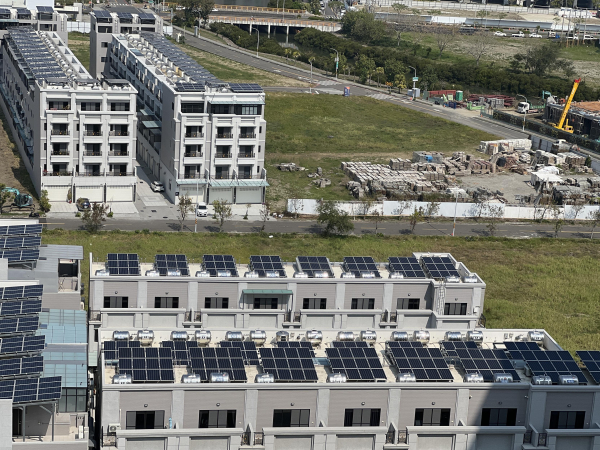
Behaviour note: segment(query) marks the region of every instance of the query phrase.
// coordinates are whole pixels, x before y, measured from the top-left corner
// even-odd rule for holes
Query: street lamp
[[[522,130],[525,131],[525,125],[527,110],[527,108],[525,108],[524,113],[523,127]],[[522,97],[524,98],[526,103],[529,105],[529,103],[527,99],[524,95],[518,94],[517,93],[517,97]]]
[[[256,55],[258,58],[259,47],[260,37],[259,33],[258,26],[256,26],[257,38],[257,48]]]
[[[338,67],[339,57],[339,53],[336,49],[332,48],[329,49],[332,50],[336,52],[335,64],[336,72],[336,79],[338,79]]]
[[[285,21],[285,0],[283,0],[282,15],[282,22]]]
[[[313,94],[312,93],[313,76],[313,65],[314,57],[310,57],[309,60],[309,61],[311,68],[311,79],[309,87],[309,93]]]
[[[414,102],[415,99],[416,81],[417,75],[416,68],[411,66],[407,66],[410,68],[414,70],[413,85],[412,96]]]

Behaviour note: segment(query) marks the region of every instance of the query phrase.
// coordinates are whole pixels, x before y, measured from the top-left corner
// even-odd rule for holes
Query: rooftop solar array
[[[378,270],[377,265],[372,257],[344,257],[343,263],[344,271],[352,273],[359,279],[364,273],[373,273],[376,278],[382,278]]]
[[[370,347],[354,347],[352,348],[327,348],[326,353],[331,365],[331,371],[334,373],[344,373],[348,381],[369,381],[386,380],[386,376],[375,349]]]
[[[579,350],[581,351],[577,351],[577,354],[596,383],[600,384],[600,351],[583,351]]]
[[[0,381],[0,399],[13,399],[13,404],[20,403],[51,402],[60,399],[61,393],[61,377],[44,377],[42,378],[31,378]]]
[[[452,261],[449,257],[431,257],[423,256],[422,261],[427,271],[432,278],[445,278],[451,276],[461,277],[460,276],[459,272],[456,270]]]
[[[286,274],[280,257],[279,256],[257,255],[253,256],[250,256],[250,269],[256,272],[260,277],[264,277],[271,276],[270,273],[277,273],[280,278],[285,278]]]
[[[452,381],[453,377],[451,373],[440,349],[436,348],[428,348],[404,344],[412,344],[412,342],[402,342],[390,341],[386,343],[386,352],[391,361],[397,368],[399,373],[413,373],[417,381]]]
[[[43,293],[43,285],[26,285],[24,286],[16,286],[0,287],[0,300],[11,300],[31,298],[40,298]]]
[[[175,90],[178,92],[203,92],[207,89],[206,88],[204,83],[192,82],[176,82],[175,85]]]
[[[215,277],[219,276],[219,273],[229,272],[230,276],[235,277],[239,276],[236,267],[235,261],[232,255],[204,255],[203,260],[203,265],[205,270],[209,272],[211,277]]]
[[[31,12],[29,9],[25,8],[16,8],[18,17],[21,18],[30,18],[31,16]]]
[[[0,237],[0,249],[11,249],[26,248],[39,247],[41,243],[41,236],[20,236],[18,237]]]
[[[13,354],[39,353],[43,351],[45,347],[45,336],[33,336],[27,335],[23,336],[0,338],[0,354],[4,355]]]
[[[6,258],[9,263],[24,262],[31,262],[39,259],[39,247],[41,243],[41,238],[40,234],[42,230],[42,226],[38,224],[30,225],[2,226],[0,232],[0,258]]]
[[[102,9],[95,9],[91,12],[93,12],[96,18],[112,18],[111,14],[107,11]]]
[[[183,365],[188,366],[190,363],[190,358],[189,349],[192,348],[198,347],[197,341],[163,341],[161,345],[165,348],[170,348],[172,352],[173,365]]]
[[[306,273],[309,277],[314,278],[316,274],[327,274],[327,278],[335,278],[329,261],[327,257],[321,256],[297,256],[297,263],[300,271]]]
[[[9,316],[20,315],[35,314],[41,312],[42,301],[39,299],[30,299],[32,300],[9,301],[0,303],[0,316]]]
[[[232,347],[240,349],[245,365],[259,365],[260,363],[258,353],[255,342],[249,341],[221,341],[220,346],[224,348],[230,348]]]
[[[142,347],[136,348],[123,347],[118,350],[118,357],[119,361],[118,366],[119,374],[128,374],[132,376],[132,382],[174,382],[172,353],[170,349],[153,347],[145,348]]]
[[[36,374],[41,374],[43,371],[43,356],[35,356],[33,357],[21,357],[0,359],[0,378],[14,377],[19,376],[30,376]]]
[[[104,352],[104,356],[106,361],[111,361],[118,360],[118,350],[122,348],[140,348],[140,341],[133,341],[119,340],[117,341],[104,341],[103,346]]]
[[[0,226],[0,236],[15,236],[22,235],[41,234],[43,225],[39,224],[31,224],[29,225],[18,225]]]
[[[229,87],[232,92],[239,93],[259,93],[264,92],[260,85],[256,84],[242,83],[229,83]]]
[[[541,375],[546,375],[550,377],[553,384],[558,384],[561,375],[573,375],[577,377],[580,384],[587,384],[587,379],[571,355],[568,351],[547,351],[540,349],[536,343],[532,342],[516,342],[508,341],[504,343],[512,358],[515,359],[523,359],[530,368],[534,376]]]
[[[276,342],[276,347],[279,348],[303,348],[308,349],[312,358],[316,357],[315,356],[313,347],[311,343],[307,341],[283,341],[279,342]]]
[[[138,11],[138,17],[142,20],[147,20],[151,19],[154,20],[155,18],[154,14],[147,12],[140,11],[139,13]]]
[[[119,11],[118,13],[117,11],[117,15],[119,19],[133,19],[133,15],[131,13],[127,12],[123,12]]]
[[[23,262],[38,261],[40,252],[36,249],[23,249],[21,250],[0,250],[0,258],[8,259],[8,262]]]
[[[427,277],[421,266],[418,261],[416,257],[389,257],[389,264],[390,272],[395,273],[399,273],[403,274],[404,278],[427,278]]]
[[[2,8],[0,8],[0,15],[9,15],[10,17],[10,9]]]
[[[54,12],[54,9],[52,7],[46,6],[37,6],[36,8],[38,12],[45,13],[50,13]]]
[[[203,85],[207,84],[212,85],[221,85],[223,83],[207,70],[199,64],[175,45],[171,43],[162,35],[151,32],[142,31],[140,35],[155,48],[159,51],[183,71],[185,75],[189,76],[193,82]]]
[[[474,342],[452,342],[444,341],[442,346],[449,357],[458,358],[466,373],[478,373],[482,375],[484,381],[489,382],[493,381],[494,374],[499,373],[511,374],[514,382],[519,382],[520,378],[506,354],[503,350],[495,349],[478,349]]]
[[[107,256],[107,261],[106,265],[110,275],[119,276],[135,276],[140,274],[139,259],[137,254],[117,253],[109,253]]]
[[[67,81],[66,74],[53,56],[36,31],[30,27],[21,27],[17,28],[11,28],[8,33],[7,40],[8,45],[13,49],[17,63],[21,66],[26,77],[31,77],[35,79],[40,79],[63,78]],[[51,12],[54,10],[49,7],[38,7],[38,12]],[[47,8],[51,11],[40,11],[40,8]]]
[[[155,256],[155,267],[159,272],[161,276],[166,276],[169,271],[179,271],[182,276],[189,276],[190,274],[187,260],[186,255],[180,254],[159,254]]]
[[[369,346],[367,342],[363,341],[332,341],[331,343],[333,348],[368,348]]]
[[[192,372],[200,376],[202,380],[209,380],[212,373],[216,372],[221,373],[228,373],[231,381],[245,381],[247,380],[242,353],[240,349],[235,347],[227,348],[204,348],[198,347],[196,348],[190,348],[190,359]]]
[[[264,372],[272,374],[276,381],[305,382],[303,381],[314,382],[319,381],[310,352],[307,348],[260,348],[260,355]]]
[[[39,326],[39,316],[26,316],[24,317],[8,317],[0,318],[0,335],[23,334],[36,332]]]

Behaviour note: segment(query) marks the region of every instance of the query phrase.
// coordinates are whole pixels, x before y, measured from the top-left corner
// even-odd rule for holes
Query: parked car
[[[535,33],[530,33],[529,37],[532,38],[542,38],[542,35]]]
[[[91,205],[88,198],[79,198],[78,200],[77,198],[76,204],[78,211],[83,211],[87,210],[91,208]]]
[[[506,33],[505,33],[501,31],[497,31],[493,33],[495,34],[493,35],[501,37],[505,37],[507,36]]]
[[[208,212],[207,205],[204,203],[200,203],[197,205],[196,212],[197,217],[207,217]]]
[[[517,37],[522,38],[526,35],[521,31],[517,32],[519,33],[513,33],[511,36],[513,37]]]
[[[151,189],[155,192],[161,192],[165,191],[164,185],[162,182],[158,181],[153,181],[151,184]]]

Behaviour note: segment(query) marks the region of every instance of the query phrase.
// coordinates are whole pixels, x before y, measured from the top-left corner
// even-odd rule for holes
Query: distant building
[[[59,11],[55,10],[52,6],[52,0],[49,6],[42,6],[42,1],[33,6],[28,5],[18,6],[13,1],[13,6],[4,6],[0,5],[0,39],[4,36],[8,29],[15,27],[25,27],[30,26],[36,31],[55,32],[62,41],[66,44],[68,44],[67,15]]]

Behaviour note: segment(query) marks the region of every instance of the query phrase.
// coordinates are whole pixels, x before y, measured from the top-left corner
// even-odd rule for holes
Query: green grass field
[[[278,254],[286,261],[293,261],[297,255],[326,255],[333,261],[339,261],[345,256],[371,255],[378,261],[386,261],[388,256],[406,256],[415,251],[451,252],[457,260],[464,262],[471,271],[478,273],[487,284],[484,309],[488,328],[544,328],[565,348],[571,351],[579,349],[596,349],[600,347],[599,302],[600,278],[594,275],[600,272],[600,241],[555,239],[541,239],[519,240],[484,238],[469,239],[445,237],[378,237],[374,236],[333,238],[299,235],[276,235],[272,238],[255,234],[250,235],[172,233],[137,233],[109,232],[92,235],[82,231],[74,232],[57,230],[44,232],[43,244],[83,245],[85,254],[82,263],[83,282],[88,286],[89,268],[87,252],[92,252],[95,260],[104,261],[108,252],[123,252],[138,253],[143,261],[152,262],[156,253],[185,253],[190,261],[199,262],[205,253],[232,254],[239,263],[247,263],[251,254]]]
[[[415,150],[451,152],[462,151],[473,151],[481,140],[497,139],[493,135],[452,122],[389,103],[365,97],[345,97],[330,95],[314,95],[278,93],[268,93],[266,99],[265,116],[267,123],[266,164],[270,186],[267,192],[270,200],[278,205],[289,196],[290,190],[297,190],[312,198],[337,199],[352,199],[345,187],[346,177],[340,169],[341,161],[367,161],[388,163],[391,157],[410,157]],[[321,189],[312,186],[306,172],[281,172],[273,166],[283,162],[294,162],[314,172],[318,166],[322,167],[325,175],[333,181],[331,186]]]
[[[90,44],[89,46],[90,39],[89,34],[86,34],[78,32],[69,32],[68,37],[69,42],[68,44],[69,48],[86,69],[89,70],[90,62]]]

